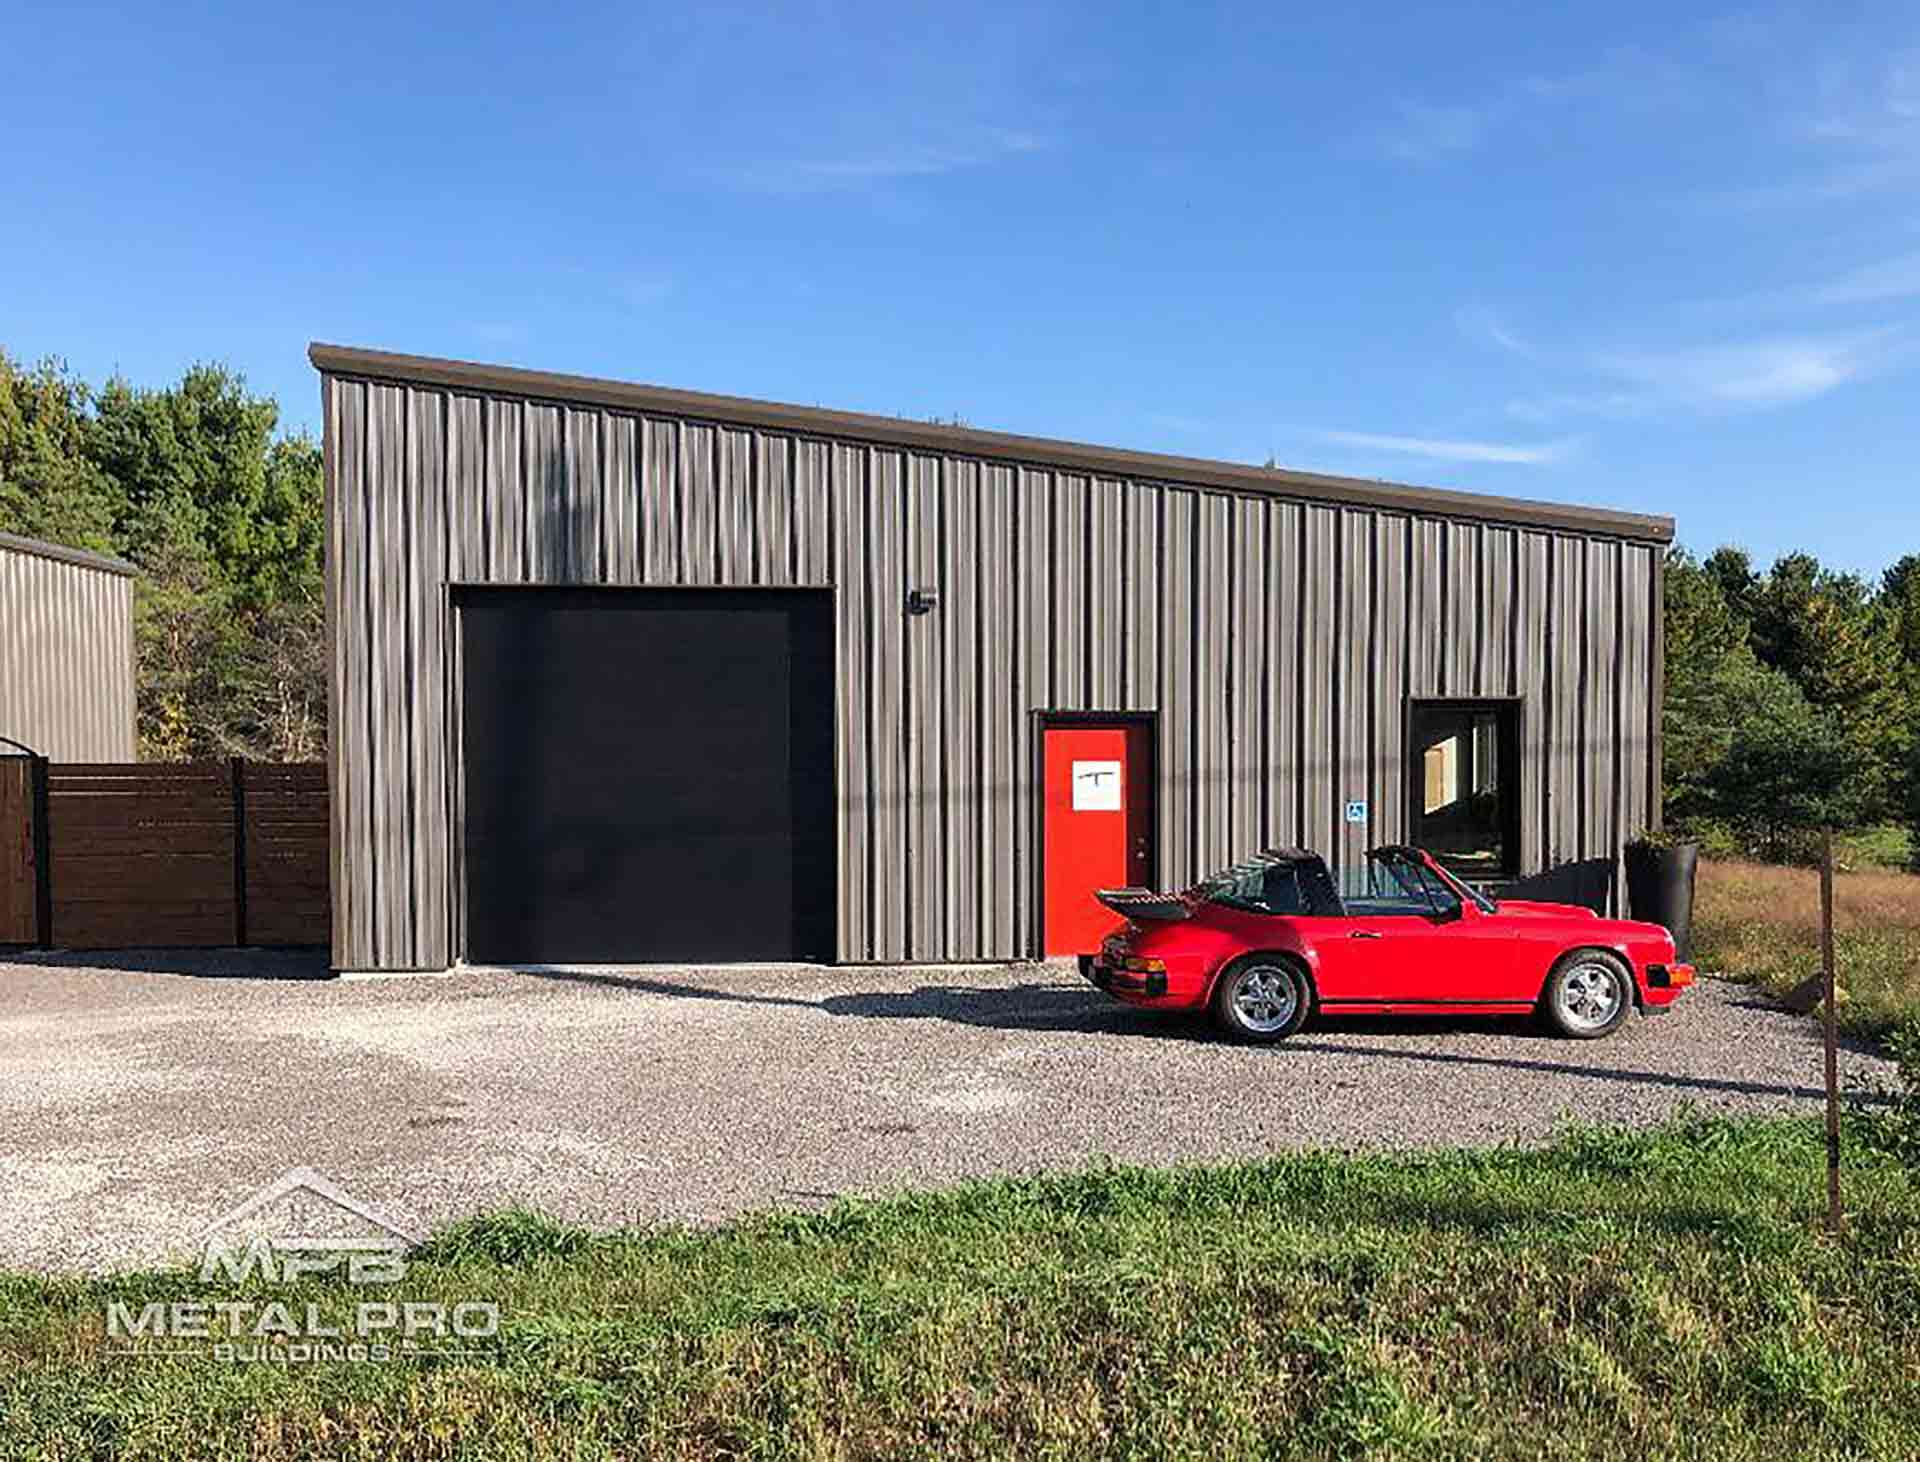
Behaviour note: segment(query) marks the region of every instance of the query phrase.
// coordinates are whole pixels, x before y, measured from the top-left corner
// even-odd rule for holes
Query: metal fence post
[[[51,848],[49,806],[49,764],[46,758],[34,754],[30,759],[32,841],[34,852],[36,945],[49,950],[53,944]]]
[[[235,933],[235,946],[248,945],[247,833],[245,761],[236,755],[230,759],[233,838],[233,870]]]

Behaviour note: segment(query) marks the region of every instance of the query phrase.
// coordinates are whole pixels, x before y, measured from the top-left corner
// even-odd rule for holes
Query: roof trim
[[[118,558],[68,546],[0,532],[0,550],[10,550],[129,577],[137,576],[139,571],[136,565]]]
[[[597,405],[915,448],[1120,477],[1155,480],[1307,501],[1332,502],[1411,513],[1597,534],[1658,543],[1672,542],[1675,522],[1669,517],[1561,504],[1122,449],[962,427],[455,360],[401,354],[315,342],[308,349],[310,363],[326,374]]]

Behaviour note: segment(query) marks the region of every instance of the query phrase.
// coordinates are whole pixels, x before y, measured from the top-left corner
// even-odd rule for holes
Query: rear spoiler
[[[1173,922],[1188,919],[1192,910],[1178,895],[1135,887],[1096,890],[1094,896],[1101,904],[1127,919],[1146,922]]]

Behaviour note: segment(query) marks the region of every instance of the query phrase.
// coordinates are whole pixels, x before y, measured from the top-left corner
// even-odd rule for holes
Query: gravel
[[[1637,1019],[1601,1043],[1559,1041],[1523,1022],[1345,1021],[1314,1026],[1278,1048],[1231,1046],[1199,1021],[1121,1008],[1055,966],[491,971],[372,980],[325,980],[309,955],[234,951],[137,956],[37,956],[3,964],[0,1266],[114,1270],[189,1255],[204,1226],[292,1167],[310,1167],[419,1233],[476,1211],[521,1205],[594,1226],[713,1221],[750,1209],[1110,1160],[1163,1163],[1251,1157],[1289,1148],[1487,1144],[1541,1140],[1562,1120],[1656,1123],[1684,1106],[1721,1113],[1815,1112],[1821,1066],[1817,1026],[1770,1007],[1746,987],[1707,979],[1662,1019]],[[1887,1067],[1855,1049],[1846,1070]]]

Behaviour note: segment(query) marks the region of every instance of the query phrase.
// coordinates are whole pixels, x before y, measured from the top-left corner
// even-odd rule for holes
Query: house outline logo
[[[292,1169],[204,1227],[197,1236],[205,1250],[199,1278],[209,1282],[221,1271],[238,1283],[257,1271],[270,1282],[287,1282],[308,1276],[342,1272],[353,1283],[395,1282],[405,1275],[405,1254],[421,1242],[420,1237],[397,1224],[372,1205],[355,1197],[310,1167]],[[302,1233],[275,1235],[238,1232],[251,1219],[279,1202],[304,1196],[315,1198],[338,1213],[379,1231],[375,1235],[346,1237]],[[222,1237],[233,1234],[238,1243]]]

